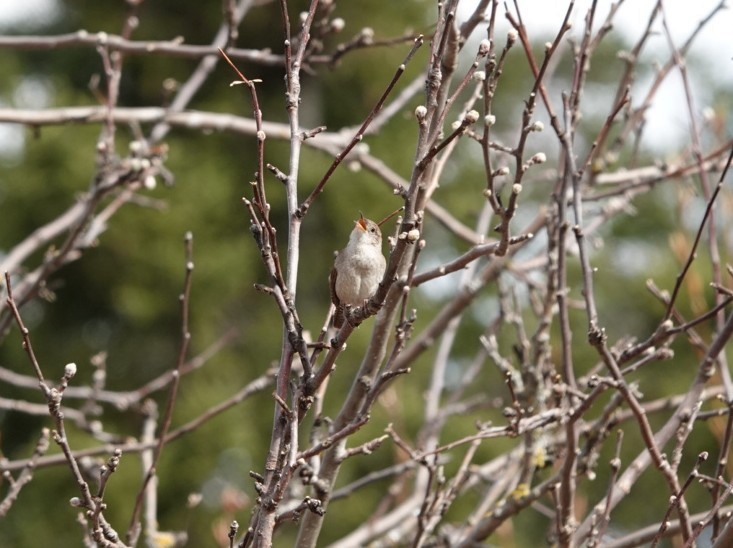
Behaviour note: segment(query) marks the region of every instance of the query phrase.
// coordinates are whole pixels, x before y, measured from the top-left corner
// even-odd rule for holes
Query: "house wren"
[[[374,294],[384,274],[386,262],[382,252],[382,237],[379,225],[360,214],[360,218],[355,222],[355,226],[350,235],[349,241],[345,248],[338,253],[330,277],[331,298],[336,308],[333,322],[335,328],[340,328],[345,317],[344,306],[360,306]]]

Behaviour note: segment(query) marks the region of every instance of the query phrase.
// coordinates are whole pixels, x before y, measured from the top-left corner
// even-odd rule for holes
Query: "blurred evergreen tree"
[[[107,352],[109,388],[130,390],[174,365],[180,340],[179,294],[184,276],[183,234],[193,232],[195,269],[191,305],[192,357],[205,349],[233,327],[237,337],[204,368],[183,379],[173,422],[180,425],[265,371],[279,357],[280,318],[271,300],[252,287],[265,278],[242,201],[255,168],[254,140],[240,135],[173,128],[164,140],[170,150],[166,164],[175,176],[175,185],[145,192],[150,203],[128,204],[115,217],[95,248],[54,276],[48,293],[23,309],[39,359],[50,379],[60,378],[65,362],[80,364],[79,382],[88,382],[94,370],[88,363],[97,352]],[[227,508],[232,487],[254,497],[248,472],[262,465],[272,424],[272,399],[267,391],[165,448],[159,470],[176,469],[176,473],[160,475],[160,521],[164,528],[188,530],[191,546],[212,545],[212,524]],[[94,149],[100,127],[66,125],[25,131],[20,154],[0,154],[0,254],[70,206],[94,176]],[[612,338],[635,324],[640,332],[651,332],[662,310],[643,287],[648,277],[669,288],[680,265],[650,254],[650,249],[667,246],[666,236],[680,220],[670,207],[676,189],[668,188],[637,201],[634,223],[612,222],[600,231],[605,245],[593,258],[599,270],[597,296]],[[343,246],[359,209],[378,219],[400,204],[391,191],[366,170],[347,165],[336,171],[331,187],[316,202],[303,226],[303,257],[298,300],[303,323],[316,335],[329,306],[327,280],[333,251]],[[357,126],[380,95],[409,46],[353,51],[337,67],[315,66],[303,79],[303,125]],[[93,87],[104,69],[93,47],[78,47],[44,51],[0,50],[0,104],[21,107],[29,100],[17,91],[24,85],[37,85],[47,106],[94,105],[104,86]],[[50,493],[58,503],[76,494],[66,468],[40,469],[0,529],[0,546],[77,546],[81,530],[69,527],[76,510],[67,505],[47,511]],[[218,5],[163,0],[142,3],[135,40],[170,40],[182,35],[186,44],[208,44],[222,20]],[[132,107],[166,104],[176,86],[187,79],[198,61],[163,55],[126,55],[119,104]],[[434,4],[426,1],[402,2],[399,9],[386,9],[382,0],[339,3],[336,13],[347,22],[341,40],[370,26],[378,37],[400,36],[409,28],[430,35]],[[355,442],[377,436],[389,421],[414,435],[432,353],[428,352],[413,371],[410,380],[390,389]],[[127,8],[124,2],[60,1],[60,17],[34,33],[50,35],[77,31],[118,33]],[[406,112],[365,143],[402,175],[409,176],[414,148],[413,103]],[[460,219],[470,223],[478,208],[474,193],[464,192],[482,178],[479,149],[463,143],[465,162],[446,175],[442,197]],[[232,71],[221,62],[189,108],[250,116],[251,107],[244,88],[230,87]],[[274,3],[253,6],[240,30],[239,46],[282,52],[281,15]],[[39,427],[49,419],[0,411],[1,451],[7,459],[31,454]],[[112,478],[107,502],[110,521],[124,527],[141,481],[136,459],[123,456],[120,471]],[[282,68],[240,63],[246,77],[263,80],[257,90],[266,121],[286,121]],[[511,140],[510,127],[532,83],[525,65],[502,78],[495,105],[508,116],[498,119],[497,133]],[[336,540],[360,524],[359,505],[379,501],[386,483],[370,486],[359,499],[335,504],[323,542]],[[614,56],[621,43],[607,42],[589,74],[603,98],[623,68]],[[332,381],[340,394],[348,389],[369,329],[364,328],[348,342],[354,351],[342,356]],[[300,175],[301,198],[316,184],[332,159],[305,147]],[[0,347],[0,365],[29,375],[16,329]],[[659,376],[659,363],[640,383],[651,398],[680,390],[672,376]],[[547,521],[522,515],[515,538],[528,544],[542,542]],[[284,194],[279,182],[267,174],[268,192],[282,240],[286,232]],[[339,480],[344,484],[365,474],[365,466],[389,464],[400,456],[385,450],[367,464],[353,458]],[[432,261],[465,244],[435,232],[423,260]],[[429,321],[440,305],[429,287],[415,295],[420,307],[416,330]],[[458,338],[469,362],[482,325],[467,318]],[[482,412],[455,420],[454,432],[473,433],[475,419],[501,421],[500,412]],[[284,169],[288,160],[287,144],[267,140],[267,161]],[[140,414],[118,413],[119,435],[138,435],[142,420]],[[477,390],[507,397],[498,371],[479,381]],[[641,504],[622,509],[629,525],[653,521]],[[425,66],[428,48],[422,48],[402,82],[410,82]],[[589,348],[575,357],[580,374],[591,369],[598,357]],[[532,210],[533,196],[546,196],[548,181],[537,179],[538,191],[527,188],[523,207]],[[11,389],[2,396],[40,402],[38,390]],[[119,125],[118,144],[121,154],[138,129]],[[573,78],[568,56],[554,75],[558,86]],[[498,297],[492,288],[473,313],[485,316]],[[90,436],[71,429],[74,448],[97,444]],[[203,492],[203,506],[193,511],[185,505],[192,492]],[[292,546],[295,528],[284,527],[279,543]],[[585,315],[579,312],[571,318],[578,334],[585,331]],[[290,17],[294,23],[307,2],[291,2]],[[579,272],[571,279],[572,298],[581,299]],[[503,439],[480,451],[498,454],[505,448]],[[587,497],[594,504],[607,484],[599,479],[597,492]],[[522,61],[518,47],[507,63]],[[335,412],[335,402],[325,401],[326,413]],[[166,393],[152,396],[162,407]],[[587,128],[599,125],[589,113]],[[4,29],[7,34],[30,30]]]

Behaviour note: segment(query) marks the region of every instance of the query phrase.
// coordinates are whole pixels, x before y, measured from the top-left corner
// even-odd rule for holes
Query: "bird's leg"
[[[362,306],[357,307],[353,307],[350,305],[346,305],[344,313],[346,319],[352,327],[356,328],[361,324],[361,320],[355,319],[356,311],[361,310],[365,307],[368,302],[368,299],[365,299]]]
[[[355,324],[352,318],[352,306],[349,304],[345,304],[344,307],[344,317],[345,319],[350,325],[355,326]]]

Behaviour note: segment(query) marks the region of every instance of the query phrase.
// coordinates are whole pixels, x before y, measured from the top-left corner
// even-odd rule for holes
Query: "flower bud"
[[[544,153],[540,152],[532,156],[531,160],[530,158],[531,163],[536,164],[541,164],[546,162],[546,156]]]
[[[339,17],[334,19],[330,22],[330,27],[333,32],[338,33],[342,31],[344,29],[345,25],[345,20]]]

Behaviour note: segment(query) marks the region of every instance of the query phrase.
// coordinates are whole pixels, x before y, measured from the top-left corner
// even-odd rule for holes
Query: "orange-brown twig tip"
[[[383,224],[396,215],[400,212],[404,210],[404,206],[401,206],[401,207],[397,209],[382,220],[378,223],[376,224],[381,227]]]

